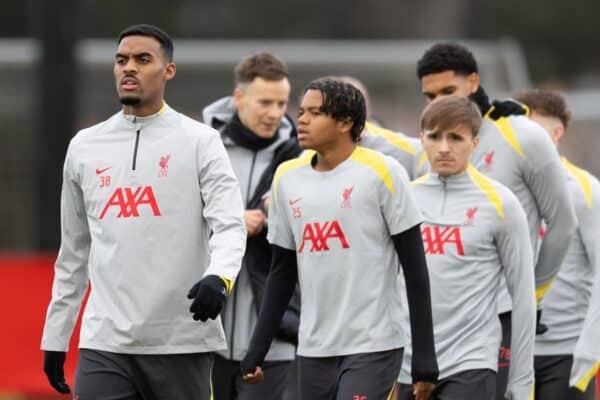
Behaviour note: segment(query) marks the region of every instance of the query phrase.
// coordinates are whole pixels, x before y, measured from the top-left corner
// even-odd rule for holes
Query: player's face
[[[308,90],[304,96],[298,111],[298,139],[300,146],[304,149],[313,149],[319,152],[327,148],[333,148],[343,134],[344,133],[342,129],[344,124],[321,111],[321,107],[323,103],[323,96],[319,90]]]
[[[274,136],[279,127],[287,109],[288,102],[290,91],[290,85],[287,78],[277,81],[269,81],[257,76],[251,83],[242,88],[237,88],[234,92],[234,98],[240,120],[244,125],[258,136],[262,138],[270,138]]]
[[[425,95],[429,102],[439,98],[452,95],[456,95],[462,97],[467,97],[478,90],[479,83],[479,76],[475,72],[467,76],[457,74],[451,70],[442,72],[426,75],[421,78],[422,92]]]
[[[426,153],[430,162],[432,171],[437,173],[441,176],[448,176],[458,174],[466,170],[469,162],[470,157],[479,142],[478,137],[474,137],[469,127],[460,123],[459,125],[451,129],[441,130],[438,129],[426,130],[421,133],[421,139]]]
[[[549,116],[543,115],[533,110],[532,110],[530,114],[530,119],[536,122],[544,128],[547,132],[551,138],[555,145],[558,145],[561,138],[564,132],[564,127],[561,121],[557,118]]]
[[[155,38],[143,36],[126,36],[120,43],[115,56],[114,69],[114,74],[118,96],[126,111],[140,115],[147,115],[157,111],[162,105],[164,90],[166,82],[175,76],[175,64],[167,62],[159,43]]]

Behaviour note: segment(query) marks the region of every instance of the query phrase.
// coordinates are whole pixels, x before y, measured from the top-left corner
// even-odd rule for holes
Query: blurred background
[[[51,265],[59,245],[59,201],[62,164],[68,141],[78,129],[100,122],[120,109],[111,72],[117,34],[130,23],[150,23],[164,28],[174,39],[177,76],[167,87],[166,101],[174,108],[200,120],[203,106],[232,91],[232,67],[242,58],[253,51],[270,50],[286,61],[290,67],[293,90],[289,113],[294,117],[300,91],[311,80],[322,75],[339,74],[356,76],[369,88],[374,114],[386,127],[415,136],[420,111],[425,104],[415,72],[416,60],[435,41],[452,40],[466,44],[478,58],[483,85],[492,99],[506,97],[520,89],[535,87],[560,90],[566,97],[574,117],[561,151],[574,162],[598,176],[600,172],[600,137],[595,130],[600,122],[600,53],[598,49],[600,2],[589,0],[519,1],[515,0],[379,1],[340,0],[264,1],[218,0],[125,1],[105,0],[25,0],[1,2],[0,9],[0,176],[2,187],[0,199],[0,288],[3,320],[0,377],[0,399],[17,399],[50,394],[41,371],[41,355],[38,344],[52,279]]]

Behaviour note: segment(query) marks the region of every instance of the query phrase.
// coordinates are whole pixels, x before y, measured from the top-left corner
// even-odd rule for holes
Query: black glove
[[[70,394],[70,387],[66,384],[64,376],[64,365],[66,357],[66,352],[56,351],[45,351],[43,368],[50,384],[55,390],[62,394]]]
[[[297,345],[298,339],[299,317],[296,312],[289,309],[285,311],[280,324],[279,330],[276,335],[277,338],[292,344]]]
[[[491,119],[496,120],[502,117],[506,117],[512,115],[528,115],[528,108],[521,103],[515,100],[509,99],[503,101],[495,100],[492,102],[493,108],[489,115]]]
[[[540,309],[537,310],[536,321],[536,335],[540,335],[545,333],[548,329],[548,327],[544,324],[540,322],[541,320],[541,318],[542,310]]]
[[[193,315],[193,319],[205,322],[208,318],[215,319],[221,311],[226,301],[226,287],[221,278],[215,275],[208,275],[195,284],[190,290],[187,297],[193,300],[189,310]]]

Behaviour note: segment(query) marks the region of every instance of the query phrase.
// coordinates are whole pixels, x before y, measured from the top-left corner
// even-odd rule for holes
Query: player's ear
[[[467,80],[468,80],[471,92],[471,93],[475,93],[478,89],[480,84],[480,78],[478,74],[479,73],[473,72],[467,76]]]
[[[175,63],[171,62],[168,62],[165,68],[165,74],[164,76],[166,81],[170,80],[174,78],[176,74],[176,67]]]
[[[472,140],[472,152],[470,153],[473,153],[478,146],[480,142],[479,136],[474,136]]]
[[[351,118],[349,117],[347,117],[342,120],[338,121],[338,126],[342,132],[347,133],[349,133],[351,130],[353,126],[353,122]]]
[[[242,88],[238,87],[236,87],[233,92],[233,98],[236,108],[239,108],[243,98],[244,94],[244,92]]]
[[[552,134],[551,134],[553,142],[557,145],[558,145],[560,141],[564,134],[565,130],[564,126],[562,124],[557,124],[552,130]]]

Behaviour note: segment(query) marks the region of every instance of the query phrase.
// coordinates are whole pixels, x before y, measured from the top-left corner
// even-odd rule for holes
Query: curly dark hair
[[[426,75],[448,71],[453,71],[457,74],[466,76],[478,72],[477,62],[471,52],[464,46],[454,43],[438,43],[427,50],[419,60],[417,66],[417,75],[419,79]]]
[[[360,90],[351,84],[340,80],[325,78],[321,78],[313,81],[308,85],[304,91],[305,94],[308,90],[319,90],[323,97],[323,103],[319,110],[338,121],[351,120],[352,126],[350,133],[353,140],[357,142],[364,128],[366,120],[366,106],[365,99]]]
[[[159,43],[167,61],[172,62],[173,58],[174,48],[173,43],[169,35],[161,29],[155,26],[147,24],[135,24],[137,25],[132,25],[124,29],[119,35],[117,44],[120,44],[125,37],[132,36],[142,36],[151,37],[157,40]]]

